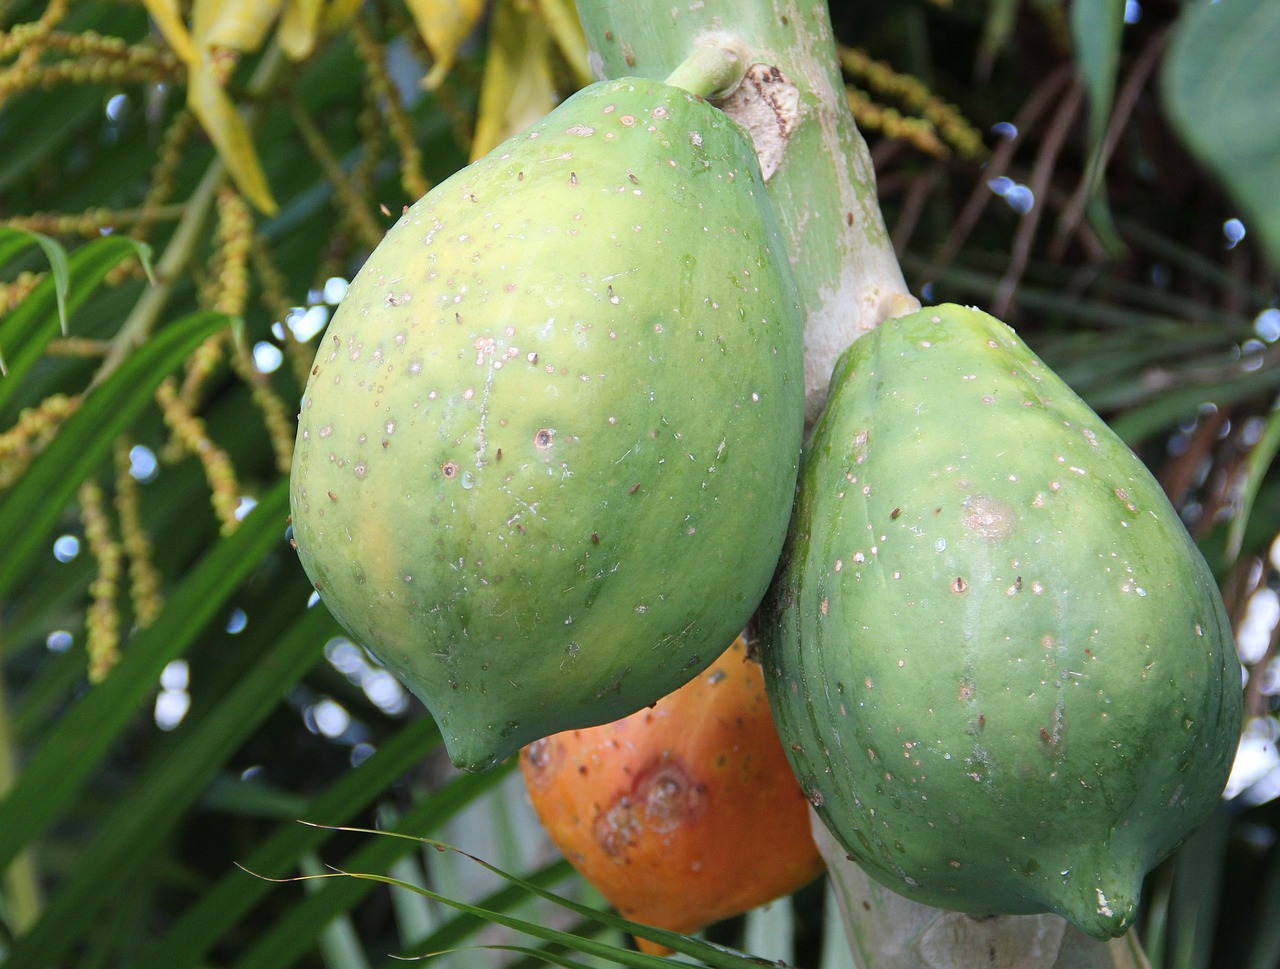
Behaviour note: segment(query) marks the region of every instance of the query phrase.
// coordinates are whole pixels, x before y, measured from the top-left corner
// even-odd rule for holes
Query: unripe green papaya
[[[301,408],[291,490],[294,535],[304,567],[334,615],[421,698],[439,723],[452,761],[464,769],[482,769],[546,734],[620,719],[679,687],[729,647],[762,598],[782,547],[793,499],[802,435],[801,322],[795,287],[750,139],[737,124],[696,96],[654,80],[626,79],[593,84],[408,208],[356,276],[322,339]]]
[[[999,320],[973,309],[947,304],[887,322],[847,349],[833,376],[830,400],[805,449],[796,512],[777,581],[766,600],[761,638],[771,700],[793,768],[824,823],[866,872],[907,897],[938,907],[985,914],[1056,912],[1099,940],[1121,934],[1133,918],[1143,875],[1190,834],[1218,802],[1236,749],[1241,717],[1240,671],[1231,630],[1213,577],[1157,483],[1126,445]]]

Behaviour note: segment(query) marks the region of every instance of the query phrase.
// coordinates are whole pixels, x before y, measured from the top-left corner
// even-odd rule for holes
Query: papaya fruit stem
[[[747,68],[747,50],[740,38],[730,34],[709,34],[699,46],[666,77],[666,83],[707,99],[725,96],[739,84]]]

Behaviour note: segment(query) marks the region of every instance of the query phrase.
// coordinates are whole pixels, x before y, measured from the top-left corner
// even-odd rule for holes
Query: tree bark
[[[838,900],[846,934],[859,969],[1061,969],[1151,969],[1133,931],[1104,943],[1094,940],[1055,914],[979,916],[929,907],[907,899],[875,881],[850,859],[812,811],[813,834],[828,867],[828,875]]]

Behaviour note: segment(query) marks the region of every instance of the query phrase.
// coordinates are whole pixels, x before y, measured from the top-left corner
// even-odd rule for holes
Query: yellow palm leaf
[[[301,60],[309,56],[314,48],[322,10],[322,0],[286,0],[278,33],[279,42],[286,55],[295,60]]]
[[[196,60],[196,51],[186,25],[182,18],[178,0],[143,0],[146,9],[165,39],[178,57],[189,64]]]
[[[471,32],[483,12],[484,0],[405,0],[418,29],[436,61],[424,80],[425,87],[434,88],[441,83],[454,62],[458,48]]]
[[[504,139],[536,122],[555,106],[555,91],[550,62],[552,43],[547,24],[541,17],[524,13],[515,0],[499,0],[490,29],[489,48],[481,91],[478,116],[471,151],[473,160],[485,154]]]
[[[579,16],[573,0],[540,0],[539,5],[542,14],[561,54],[579,84],[585,86],[595,81],[589,65],[587,44]]]
[[[191,66],[189,72],[188,103],[213,143],[238,188],[253,205],[265,214],[274,214],[278,208],[269,187],[247,128],[235,105],[218,82],[212,60],[207,55]]]
[[[278,18],[284,0],[195,0],[192,16],[192,35],[198,48],[221,47],[244,52],[254,51],[260,48],[269,30]]]

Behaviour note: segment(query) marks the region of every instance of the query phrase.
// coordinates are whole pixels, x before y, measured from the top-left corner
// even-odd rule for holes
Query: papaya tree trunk
[[[661,0],[577,0],[594,74],[601,79],[634,76],[668,80],[705,95],[750,131],[783,233],[805,311],[805,377],[807,418],[812,422],[821,410],[836,359],[855,339],[884,320],[913,311],[920,304],[909,294],[879,208],[872,164],[845,97],[828,12],[823,4],[801,4],[796,0],[710,0],[676,7]],[[1057,916],[975,916],[927,907],[900,896],[863,873],[815,816],[812,824],[843,916],[845,932],[860,969],[964,969],[976,965],[1006,965],[1029,969],[1150,969],[1133,931],[1106,944],[1091,939]],[[707,48],[723,53],[700,57],[694,52]],[[725,77],[738,78],[742,80],[725,91]]]
[[[688,59],[699,47],[718,46],[739,50],[746,59],[745,76],[733,90],[712,100],[751,133],[788,248],[806,314],[805,353],[806,413],[811,421],[821,409],[837,356],[859,335],[886,319],[919,308],[907,289],[880,212],[870,156],[846,103],[828,12],[823,4],[801,4],[793,0],[714,0],[677,6],[652,0],[579,0],[578,6],[588,42],[592,69],[601,79],[634,76],[665,79],[691,88]],[[714,81],[705,87],[716,94]]]

